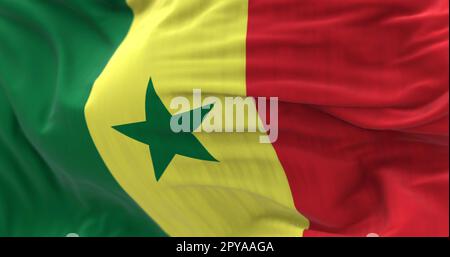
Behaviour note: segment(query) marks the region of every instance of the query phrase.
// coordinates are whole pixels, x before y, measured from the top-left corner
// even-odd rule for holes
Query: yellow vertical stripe
[[[170,236],[300,236],[308,221],[296,211],[286,177],[271,144],[260,144],[258,133],[196,133],[197,138],[219,162],[209,162],[176,155],[159,182],[155,181],[148,147],[121,134],[110,127],[115,125],[136,122],[145,120],[145,95],[148,79],[151,75],[156,90],[167,107],[173,97],[182,95],[190,97],[194,88],[201,89],[204,94],[222,97],[229,96],[245,96],[245,48],[247,17],[247,0],[165,0],[159,1],[131,0],[127,2],[136,16],[127,36],[95,84],[85,108],[85,114],[90,133],[101,156],[114,177],[126,191]],[[257,110],[252,105],[252,112]]]

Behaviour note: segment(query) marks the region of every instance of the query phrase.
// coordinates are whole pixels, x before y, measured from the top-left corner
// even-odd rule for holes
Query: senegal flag
[[[449,1],[305,0],[0,0],[0,236],[382,236],[449,236],[449,72]]]

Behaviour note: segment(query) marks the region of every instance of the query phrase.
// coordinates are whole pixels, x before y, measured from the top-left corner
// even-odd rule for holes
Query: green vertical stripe
[[[83,109],[93,83],[126,34],[132,20],[132,13],[122,0],[0,0],[0,236],[63,236],[69,233],[76,233],[82,236],[164,236],[163,232],[133,201],[119,186],[112,177],[101,160],[89,135],[84,118]]]

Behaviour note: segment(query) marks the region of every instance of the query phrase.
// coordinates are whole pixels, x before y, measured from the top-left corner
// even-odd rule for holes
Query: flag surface
[[[367,236],[449,236],[448,90],[449,86],[448,1],[394,1],[232,0],[160,0],[82,0],[78,1],[0,0],[0,236],[63,236],[73,233],[82,236]],[[163,131],[173,113],[169,107],[173,97],[184,96],[193,102],[193,89],[200,89],[205,96],[214,96],[221,100],[229,96],[278,97],[279,138],[271,144],[261,144],[257,133],[194,133],[179,137]],[[262,113],[261,106],[249,105],[249,113]]]

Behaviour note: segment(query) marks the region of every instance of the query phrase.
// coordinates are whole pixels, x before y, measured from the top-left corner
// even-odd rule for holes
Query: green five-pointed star
[[[191,110],[187,113],[174,115],[177,118],[186,116],[190,117],[190,132],[173,132],[170,126],[170,122],[172,117],[170,113],[165,107],[155,90],[151,78],[147,87],[145,108],[146,114],[146,121],[122,125],[113,126],[113,128],[125,135],[145,144],[149,145],[155,176],[157,181],[159,180],[169,164],[176,154],[197,159],[212,161],[217,161],[205,148],[191,132],[200,126],[203,119],[213,107],[213,104],[208,105]],[[200,119],[193,118],[196,112],[200,115]]]

